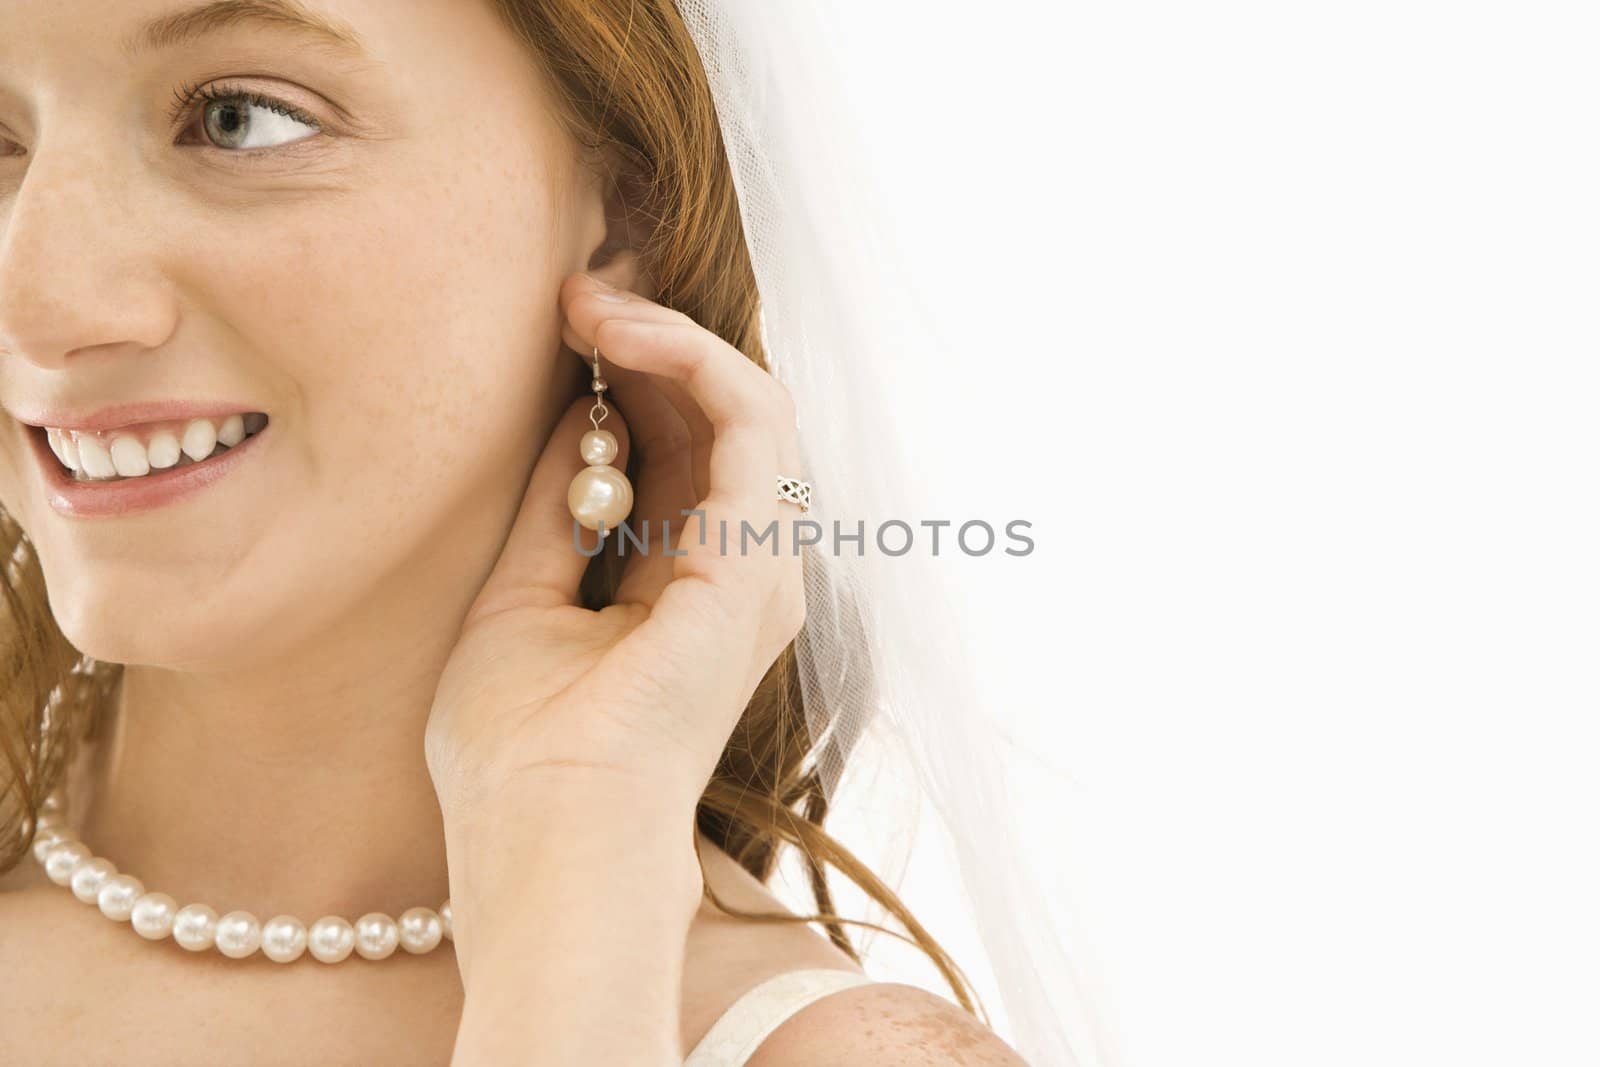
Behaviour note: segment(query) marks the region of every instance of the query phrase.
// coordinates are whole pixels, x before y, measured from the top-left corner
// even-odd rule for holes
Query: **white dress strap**
[[[810,1004],[834,992],[873,981],[865,975],[850,971],[830,969],[805,969],[781,973],[754,986],[730,1005],[685,1059],[683,1067],[743,1067],[760,1046],[781,1024]]]

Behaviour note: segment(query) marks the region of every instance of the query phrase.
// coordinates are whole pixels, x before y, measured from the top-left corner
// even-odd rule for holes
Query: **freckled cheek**
[[[289,428],[301,423],[294,443],[317,474],[345,481],[355,472],[373,486],[404,479],[414,486],[452,477],[485,462],[493,441],[513,437],[539,407],[560,344],[557,271],[549,242],[552,229],[534,201],[474,207],[453,198],[445,205],[375,194],[335,212],[312,212],[261,230],[247,258],[232,259],[213,276],[210,302],[259,367],[242,369],[270,395],[290,397]]]

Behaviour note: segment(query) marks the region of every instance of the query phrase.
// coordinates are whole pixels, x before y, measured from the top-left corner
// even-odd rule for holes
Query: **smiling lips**
[[[267,416],[259,411],[214,418],[206,417],[145,423],[105,432],[43,428],[51,451],[77,481],[116,481],[142,477],[153,471],[191,465],[206,460],[234,446],[267,426]]]

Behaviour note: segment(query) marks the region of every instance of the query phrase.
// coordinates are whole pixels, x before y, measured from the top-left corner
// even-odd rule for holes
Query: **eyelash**
[[[321,131],[324,127],[315,118],[280,100],[243,89],[214,85],[202,86],[196,83],[182,83],[174,91],[168,120],[175,125],[198,106],[202,108],[213,102],[243,102],[274,111]],[[243,150],[222,148],[207,141],[206,146],[234,156],[253,157],[281,150],[272,148]],[[282,147],[291,149],[302,143],[297,141]]]

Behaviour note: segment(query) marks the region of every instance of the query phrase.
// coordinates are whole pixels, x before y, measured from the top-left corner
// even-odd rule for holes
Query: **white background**
[[[1589,5],[1540,3],[929,3],[836,1],[871,131],[901,191],[908,260],[926,265],[958,353],[896,368],[899,409],[922,421],[920,455],[949,485],[950,512],[1033,519],[1038,550],[1029,558],[987,557],[962,568],[987,689],[1013,737],[1013,774],[1032,802],[1020,816],[1055,885],[1059,920],[1088,934],[1103,1013],[1131,1065],[1600,1064],[1600,838],[1596,832],[1600,600],[1596,360],[1600,355],[1600,43]],[[906,896],[937,906],[947,882],[914,869]]]

